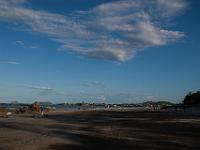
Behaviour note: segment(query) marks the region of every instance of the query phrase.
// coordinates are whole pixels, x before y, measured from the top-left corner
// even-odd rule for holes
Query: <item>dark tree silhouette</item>
[[[194,93],[193,92],[189,92],[185,97],[183,101],[184,105],[193,105],[200,104],[200,91],[198,91]]]

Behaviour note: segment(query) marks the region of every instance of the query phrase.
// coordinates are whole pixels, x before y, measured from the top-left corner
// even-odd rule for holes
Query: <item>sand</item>
[[[8,118],[0,118],[0,150],[75,150],[127,150],[155,150],[159,149],[166,150],[191,150],[193,149],[200,150],[200,117],[196,116],[184,115],[183,113],[171,112],[165,112],[125,111],[98,111],[80,111],[54,112],[49,114],[48,118],[41,118],[26,114],[22,115],[14,115]]]

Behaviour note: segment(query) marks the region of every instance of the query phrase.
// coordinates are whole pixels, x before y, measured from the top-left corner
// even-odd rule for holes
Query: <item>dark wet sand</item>
[[[145,112],[123,111],[73,111],[71,112],[56,112],[49,114],[49,118],[33,118],[33,115],[15,115],[9,118],[0,118],[0,150],[44,150],[48,149],[53,150],[125,150],[155,150],[159,149],[166,150],[194,150],[192,149],[200,150],[200,117],[196,116],[186,116],[181,113],[157,112]]]

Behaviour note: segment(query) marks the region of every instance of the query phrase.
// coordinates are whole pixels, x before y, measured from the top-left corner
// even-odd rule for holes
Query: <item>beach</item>
[[[154,150],[158,149],[167,150],[171,149],[182,150],[200,149],[200,116],[186,115],[182,112],[152,111],[142,111],[120,110],[77,110],[75,111],[66,111],[50,112],[47,118],[42,118],[38,115],[28,114],[14,114],[7,118],[0,117],[0,150],[79,150],[112,150],[110,149],[117,150]]]

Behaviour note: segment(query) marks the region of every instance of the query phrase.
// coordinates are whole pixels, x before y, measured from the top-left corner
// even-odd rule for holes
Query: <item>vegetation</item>
[[[186,105],[193,105],[200,104],[200,91],[195,92],[193,93],[194,92],[189,92],[185,97],[183,101],[183,104]]]

